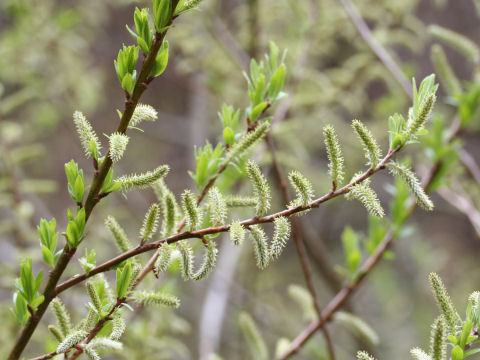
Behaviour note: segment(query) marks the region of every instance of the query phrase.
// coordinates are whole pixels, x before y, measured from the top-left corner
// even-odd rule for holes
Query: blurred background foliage
[[[286,52],[288,97],[274,109],[273,132],[280,162],[287,169],[298,169],[311,179],[318,195],[329,189],[321,130],[327,123],[335,125],[343,143],[347,168],[356,169],[365,162],[349,126],[352,118],[362,119],[385,147],[388,140],[387,115],[406,111],[411,99],[358,33],[339,0],[204,0],[199,11],[182,19],[168,35],[171,47],[169,67],[161,81],[153,82],[143,101],[159,110],[159,122],[147,124],[141,142],[133,131],[130,151],[117,167],[125,172],[141,171],[166,162],[173,168],[165,182],[177,195],[186,187],[195,187],[187,171],[194,168],[194,145],[203,146],[206,138],[216,145],[222,128],[217,114],[223,103],[246,107],[246,82],[242,74],[251,57],[260,58],[272,40]],[[148,5],[146,1],[80,0],[0,0],[0,270],[0,315],[4,323],[0,330],[0,357],[4,356],[18,327],[9,311],[12,280],[18,276],[17,258],[28,255],[39,258],[36,239],[36,225],[41,217],[58,217],[70,205],[62,165],[74,157],[85,170],[90,167],[74,134],[71,114],[78,109],[87,115],[99,134],[117,122],[115,109],[122,107],[123,96],[112,65],[120,44],[132,42],[123,24],[130,24],[132,8]],[[461,304],[480,279],[476,270],[480,227],[474,211],[480,206],[480,191],[475,173],[458,164],[448,169],[448,187],[433,198],[437,207],[433,213],[416,212],[389,255],[346,306],[358,319],[343,313],[330,325],[339,359],[351,359],[356,350],[366,348],[379,358],[404,359],[411,347],[427,343],[430,324],[436,312],[427,283],[428,272],[439,271],[447,284],[455,303]],[[290,245],[278,263],[259,273],[249,251],[241,251],[222,241],[218,267],[208,281],[186,284],[175,274],[159,280],[149,277],[146,287],[172,287],[183,301],[180,310],[144,309],[132,315],[125,338],[125,350],[109,357],[121,359],[206,359],[213,351],[229,359],[246,359],[246,343],[237,321],[242,310],[253,316],[272,353],[279,338],[293,338],[306,324],[312,311],[301,290],[304,284],[294,247]],[[387,50],[408,77],[420,79],[434,70],[429,51],[435,40],[429,35],[428,26],[439,23],[479,43],[478,2],[469,0],[364,0],[354,2],[378,42]],[[348,224],[364,242],[373,239],[367,225],[373,223],[359,203],[337,200],[300,219],[321,302],[326,304],[342,284],[343,258],[342,233]],[[101,204],[89,227],[89,237],[84,246],[97,249],[97,263],[111,257],[116,250],[102,222],[111,213],[134,235],[154,192],[130,192],[127,199],[116,196]],[[466,85],[475,79],[476,65],[449,48],[444,48],[451,64],[476,107],[475,85]],[[449,125],[455,117],[458,101],[446,92],[442,82],[434,119]],[[474,155],[479,153],[478,119],[474,113],[456,148]],[[301,359],[326,359],[323,338],[318,334],[297,357]],[[55,348],[43,322],[28,350],[35,354]],[[85,314],[83,289],[78,287],[62,297],[70,309],[77,309],[79,318]],[[409,152],[421,175],[432,159],[418,144]],[[382,173],[373,182],[384,204],[390,200]],[[268,170],[271,160],[267,152],[258,148],[256,158]],[[70,267],[69,276],[81,271],[80,263]],[[468,200],[472,211],[454,207]],[[248,189],[236,184],[235,191],[246,193]],[[276,207],[281,206],[281,197],[276,197]]]

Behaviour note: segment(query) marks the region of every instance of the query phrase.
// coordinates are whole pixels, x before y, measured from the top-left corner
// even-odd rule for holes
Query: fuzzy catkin
[[[260,269],[265,269],[268,265],[270,259],[269,257],[269,253],[266,234],[260,225],[252,225],[249,229],[250,238],[252,241],[254,248],[254,252],[257,265]]]
[[[333,182],[336,187],[342,184],[344,177],[344,160],[338,139],[338,138],[334,129],[331,125],[327,125],[323,130],[328,159],[329,161],[329,173]]]
[[[58,297],[51,301],[52,309],[56,317],[58,324],[63,335],[65,338],[70,332],[72,327],[71,323],[70,316],[63,302]]]
[[[162,165],[151,171],[146,172],[139,175],[135,174],[131,175],[125,175],[115,180],[115,182],[120,182],[124,191],[128,191],[135,187],[142,189],[147,187],[151,185],[155,182],[162,178],[168,173],[169,169],[168,165]]]
[[[280,256],[288,241],[290,237],[291,231],[291,227],[289,219],[285,217],[279,217],[274,220],[274,232],[273,237],[270,248],[270,256],[272,259],[276,259]]]
[[[405,182],[408,187],[410,191],[415,197],[416,200],[419,205],[426,210],[433,210],[434,206],[433,203],[425,192],[420,182],[412,171],[405,166],[396,162],[392,161],[387,164],[387,166],[392,174],[401,178]]]
[[[250,160],[248,163],[246,168],[247,174],[252,184],[255,196],[257,202],[256,207],[256,214],[259,216],[263,215],[270,209],[270,205],[271,197],[270,187],[266,179],[255,162]]]
[[[84,115],[79,111],[75,111],[73,115],[73,120],[83,148],[86,156],[90,158],[95,156],[97,151],[101,150],[101,144],[96,134],[91,125]]]
[[[313,188],[311,182],[306,178],[298,171],[293,171],[289,174],[288,178],[291,184],[295,190],[297,197],[294,203],[299,205],[306,206],[311,202],[314,196]]]
[[[367,165],[373,168],[378,164],[382,156],[381,150],[376,140],[370,131],[361,121],[357,120],[352,120],[352,126],[356,133],[358,137],[361,141],[364,149],[365,155],[368,161]]]
[[[230,233],[230,238],[233,244],[237,246],[242,244],[245,238],[245,235],[246,231],[243,225],[241,225],[239,221],[234,221],[230,226],[229,235]]]
[[[209,241],[206,246],[206,250],[204,258],[202,263],[200,267],[196,273],[192,275],[192,280],[200,280],[206,278],[208,275],[214,268],[216,264],[218,251],[213,241]]]
[[[105,225],[112,235],[114,239],[117,246],[121,252],[125,252],[131,249],[132,247],[123,228],[121,227],[113,216],[108,216],[105,221]]]

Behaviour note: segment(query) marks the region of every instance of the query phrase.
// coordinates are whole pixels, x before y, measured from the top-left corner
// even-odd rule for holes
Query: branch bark
[[[8,360],[17,360],[21,355],[44,314],[47,309],[49,304],[57,294],[55,288],[60,278],[74,254],[76,249],[70,249],[66,244],[62,253],[57,262],[56,266],[50,273],[47,284],[43,293],[45,300],[38,308],[34,315],[30,317],[16,341],[9,355]],[[149,53],[144,61],[131,97],[125,101],[125,109],[116,132],[125,133],[128,127],[130,120],[141,96],[146,89],[149,75],[154,65],[156,57],[165,37],[167,30],[162,33],[157,33]],[[88,220],[94,208],[100,199],[99,194],[106,176],[112,165],[112,161],[109,156],[109,151],[99,170],[95,174],[85,204],[86,220]],[[174,20],[171,18],[170,23]]]

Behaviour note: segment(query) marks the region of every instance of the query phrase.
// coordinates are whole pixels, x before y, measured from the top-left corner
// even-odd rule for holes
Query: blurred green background
[[[215,144],[221,134],[221,124],[217,114],[223,102],[243,108],[247,103],[246,82],[242,74],[251,57],[261,58],[271,39],[282,49],[287,49],[287,97],[275,109],[274,132],[280,161],[286,169],[298,169],[310,178],[318,195],[328,191],[327,163],[321,131],[325,124],[333,124],[340,135],[349,169],[362,167],[364,160],[350,128],[350,119],[359,118],[369,126],[385,148],[387,141],[387,116],[394,112],[406,112],[411,100],[359,35],[339,0],[203,0],[199,10],[182,17],[168,34],[171,49],[169,65],[164,75],[152,84],[141,100],[159,110],[159,121],[146,124],[143,133],[132,131],[129,150],[117,167],[119,173],[141,172],[167,162],[172,169],[165,182],[177,195],[194,184],[187,172],[194,168],[194,146],[203,146],[206,138]],[[134,43],[124,25],[133,23],[133,8],[150,5],[147,1],[111,0],[0,0],[0,319],[0,357],[4,357],[19,328],[10,312],[13,281],[18,275],[18,258],[28,256],[41,260],[35,229],[40,218],[56,217],[60,228],[65,228],[65,209],[72,205],[66,189],[63,164],[74,158],[91,178],[91,164],[84,157],[70,117],[76,109],[86,114],[99,135],[111,132],[118,120],[115,109],[123,107],[123,95],[112,62],[122,44]],[[145,287],[171,286],[183,302],[178,310],[146,309],[131,315],[125,338],[125,350],[105,357],[113,359],[206,359],[212,351],[232,360],[248,358],[244,339],[240,334],[237,319],[240,310],[249,312],[256,320],[272,351],[278,338],[294,338],[306,325],[304,314],[287,289],[293,284],[305,286],[294,247],[290,244],[280,260],[263,272],[257,271],[249,245],[234,249],[222,234],[218,267],[206,281],[184,283],[178,274],[146,281]],[[434,195],[435,211],[429,214],[417,209],[401,239],[394,244],[394,257],[379,264],[348,304],[348,310],[365,320],[379,336],[378,344],[356,335],[336,321],[330,327],[339,359],[352,359],[356,350],[366,348],[381,359],[405,359],[413,346],[425,346],[436,311],[426,277],[431,270],[441,273],[460,312],[469,292],[480,288],[478,233],[467,217],[439,195]],[[396,60],[406,75],[420,79],[434,71],[430,58],[430,48],[433,42],[426,29],[429,24],[440,24],[480,43],[478,3],[471,0],[360,0],[354,2],[376,38]],[[341,234],[346,224],[358,231],[367,231],[368,217],[360,203],[338,199],[301,218],[321,304],[326,304],[343,283],[337,269],[344,265]],[[95,211],[84,247],[97,249],[97,264],[116,255],[116,249],[103,225],[106,214],[114,214],[129,234],[136,234],[148,206],[155,198],[152,190],[108,197]],[[474,205],[480,203],[479,185],[459,166],[450,175],[451,189],[462,187]],[[24,355],[35,356],[50,350],[54,339],[45,331],[52,314],[48,313]],[[475,68],[459,54],[446,48],[447,55],[460,80],[471,81]],[[81,317],[85,312],[86,295],[81,285],[64,294],[63,301]],[[326,359],[323,339],[319,333],[296,358],[301,359]],[[456,112],[441,85],[435,114],[449,124]],[[480,147],[478,122],[462,134],[463,146],[476,158]],[[418,144],[409,151],[421,175],[429,161]],[[386,207],[389,197],[384,173],[374,178],[374,185]],[[261,145],[254,155],[271,176],[271,160]],[[83,271],[75,260],[65,276]],[[275,197],[275,208],[280,208],[280,196]]]

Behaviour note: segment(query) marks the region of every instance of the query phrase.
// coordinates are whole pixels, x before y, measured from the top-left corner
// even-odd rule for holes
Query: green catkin
[[[97,317],[99,314],[95,311],[91,309],[89,309],[87,316],[84,320],[83,325],[78,329],[82,329],[87,331],[93,328],[97,321]]]
[[[87,293],[89,296],[94,309],[100,314],[102,310],[102,303],[100,299],[99,295],[95,286],[92,282],[88,281],[86,284]]]
[[[181,270],[182,278],[186,281],[190,279],[192,275],[193,261],[193,251],[187,242],[183,241],[177,243],[177,248],[179,251],[181,255],[180,259],[181,265]]]
[[[97,352],[88,344],[83,347],[84,354],[85,353],[89,360],[101,360],[101,358]]]
[[[134,263],[132,270],[130,282],[129,287],[129,291],[132,291],[138,277],[142,270],[142,268],[138,263]]]
[[[141,243],[142,245],[151,238],[152,235],[156,232],[158,228],[158,224],[160,213],[160,209],[158,204],[153,203],[147,212],[144,219],[143,224],[140,230]]]
[[[440,277],[435,273],[430,273],[429,278],[433,293],[436,299],[439,308],[444,317],[449,328],[449,333],[453,333],[455,331],[456,325],[462,321],[456,310]]]
[[[434,94],[430,94],[424,101],[421,106],[421,109],[417,116],[413,118],[409,118],[406,129],[403,134],[404,143],[415,138],[418,131],[422,129],[428,120],[434,104],[436,100],[436,96]]]
[[[171,235],[175,227],[177,203],[173,194],[169,192],[165,196],[164,201],[161,203],[163,220],[162,227],[162,236],[166,237]]]
[[[270,208],[271,195],[270,191],[270,187],[266,179],[261,172],[260,169],[256,163],[250,160],[247,165],[246,170],[249,178],[252,184],[256,200],[257,200],[256,209],[256,215],[260,216],[264,215]]]
[[[428,29],[430,34],[435,38],[440,41],[454,49],[463,55],[474,63],[478,63],[480,59],[480,50],[478,46],[472,41],[466,37],[458,33],[446,28],[436,25],[431,25]]]
[[[110,148],[109,151],[109,155],[111,159],[114,163],[118,161],[122,158],[127,146],[128,142],[129,142],[129,138],[127,135],[120,133],[117,132],[112,134],[109,138],[109,144]]]
[[[302,310],[305,320],[310,321],[316,319],[317,317],[312,296],[311,295],[308,290],[301,286],[294,284],[288,285],[288,293],[291,298],[297,303]]]
[[[113,216],[108,216],[105,221],[105,225],[112,235],[115,241],[118,248],[121,252],[125,252],[131,249],[132,247],[123,228],[121,227]]]
[[[307,206],[313,199],[314,195],[313,188],[309,180],[303,176],[300,172],[296,171],[292,171],[288,177],[290,182],[292,186],[295,190],[297,197],[293,204],[298,204],[303,206]]]
[[[126,330],[126,324],[124,320],[119,312],[116,312],[113,317],[112,324],[113,324],[111,334],[110,332],[109,338],[112,340],[118,341]]]
[[[202,214],[200,210],[197,205],[196,197],[193,192],[187,189],[182,195],[182,207],[186,220],[187,226],[190,231],[194,231],[201,223]]]
[[[252,197],[232,196],[226,196],[225,198],[225,202],[228,208],[229,207],[253,207],[257,205],[257,201],[256,199]]]
[[[52,325],[48,325],[48,329],[49,331],[55,338],[59,343],[63,342],[65,338],[62,333],[56,326]]]
[[[71,348],[76,345],[83,341],[88,334],[85,330],[79,330],[74,332],[67,336],[66,337],[58,346],[56,350],[58,354],[64,353]]]
[[[152,106],[144,104],[138,104],[135,109],[129,124],[129,128],[135,127],[140,123],[144,121],[149,121],[153,122],[153,121],[157,120],[158,116],[157,112]]]
[[[437,318],[432,325],[431,335],[430,340],[430,357],[434,360],[446,360],[447,343],[443,340],[447,338],[446,329],[446,324],[443,315]]]
[[[63,302],[58,297],[51,301],[52,307],[52,309],[55,315],[60,329],[64,337],[66,337],[70,332],[72,328],[70,317],[70,316]]]
[[[469,296],[468,301],[471,302],[474,309],[477,309],[479,304],[480,296],[480,291],[473,291]]]
[[[433,210],[434,205],[422,187],[420,182],[412,171],[405,166],[393,161],[392,161],[387,164],[387,166],[392,174],[401,178],[405,182],[408,187],[410,191],[415,197],[417,202],[420,206],[426,210]]]
[[[98,337],[94,339],[90,343],[92,348],[97,349],[102,348],[116,350],[120,350],[123,348],[123,344],[120,342],[104,337]]]
[[[73,115],[73,120],[83,148],[87,158],[96,157],[98,154],[98,152],[101,148],[101,144],[96,134],[91,125],[84,115],[80,111],[76,111]]]
[[[210,219],[213,226],[217,226],[223,224],[227,217],[227,206],[223,197],[219,190],[215,186],[209,190],[208,197],[208,203],[210,210]]]
[[[230,234],[230,238],[233,244],[237,246],[242,244],[245,238],[245,235],[246,231],[243,225],[241,225],[239,221],[234,221],[230,226],[229,232]]]
[[[454,72],[442,47],[438,44],[434,44],[431,49],[431,60],[434,66],[435,70],[443,84],[444,87],[449,95],[453,96],[462,92],[460,82],[456,76]]]
[[[206,246],[206,250],[204,258],[202,263],[200,267],[196,273],[192,277],[193,280],[200,280],[206,278],[209,274],[214,268],[216,264],[218,251],[213,241],[209,241]]]
[[[357,120],[353,120],[352,126],[356,133],[358,137],[361,141],[364,149],[365,155],[368,161],[367,165],[373,168],[378,164],[382,156],[381,150],[377,142],[370,131],[361,121]]]
[[[277,217],[274,221],[274,232],[272,242],[270,248],[270,256],[272,259],[276,259],[280,256],[288,241],[290,237],[291,231],[291,226],[288,218],[284,217]]]
[[[374,360],[376,359],[365,351],[360,351],[358,352],[357,353],[357,359],[360,360]]]
[[[410,352],[412,356],[416,360],[432,360],[431,357],[422,350],[419,348],[412,348]]]
[[[164,242],[159,248],[159,255],[157,259],[155,264],[155,268],[157,272],[162,272],[167,271],[168,268],[171,262],[172,252],[171,247],[168,243]]]
[[[141,189],[145,188],[151,185],[158,180],[163,177],[168,173],[169,169],[168,165],[162,165],[153,170],[139,175],[135,174],[131,175],[125,175],[115,180],[115,182],[121,183],[123,191],[130,191],[133,187],[137,187]]]
[[[177,308],[180,306],[180,300],[176,297],[172,295],[163,293],[158,293],[143,291],[137,291],[130,296],[132,300],[139,304],[144,305],[160,305]]]
[[[202,0],[187,0],[184,5],[184,9],[192,9],[198,6]]]
[[[335,187],[342,184],[344,177],[344,161],[338,139],[334,129],[331,125],[327,125],[323,130],[328,159],[329,161],[329,174]]]
[[[153,183],[152,187],[157,198],[160,204],[162,217],[162,227],[161,231],[162,237],[166,237],[172,235],[175,225],[179,211],[179,208],[174,195],[166,185],[163,179],[161,179]]]
[[[270,124],[266,121],[258,125],[254,130],[250,132],[246,135],[231,148],[228,152],[222,164],[227,164],[231,161],[239,156],[243,155],[246,151],[261,140],[265,135],[269,128]]]
[[[250,238],[253,244],[254,248],[254,252],[256,260],[257,265],[260,269],[264,269],[268,266],[269,260],[269,253],[266,234],[260,225],[252,225],[249,229]]]
[[[355,185],[351,187],[348,194],[348,198],[354,198],[360,201],[365,207],[370,215],[379,217],[383,217],[385,213],[381,205],[377,195],[375,191],[369,186],[368,182],[364,182]]]
[[[257,326],[254,321],[249,314],[243,312],[240,313],[238,322],[241,330],[248,344],[252,357],[253,358],[259,360],[265,360],[269,358],[268,353],[268,349],[264,340]]]

